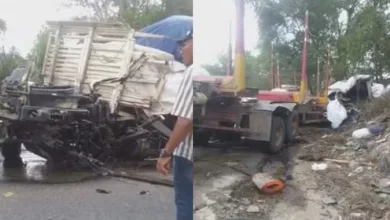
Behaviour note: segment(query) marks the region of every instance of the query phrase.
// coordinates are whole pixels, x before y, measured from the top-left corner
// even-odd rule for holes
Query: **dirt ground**
[[[336,132],[326,128],[312,127],[301,128],[299,141],[292,146],[287,147],[280,155],[271,156],[262,153],[255,149],[249,149],[244,147],[218,146],[222,147],[228,147],[228,151],[223,151],[219,148],[199,148],[195,150],[195,167],[194,171],[195,179],[194,186],[195,194],[194,211],[196,220],[248,220],[252,219],[273,220],[328,220],[337,219],[366,220],[377,219],[390,220],[390,180],[385,179],[388,174],[379,171],[380,167],[372,157],[374,147],[379,154],[384,151],[379,143],[387,147],[390,143],[384,142],[385,134],[369,140],[361,141],[350,140],[351,130],[340,132]],[[262,194],[252,182],[250,175],[259,172],[264,172],[285,181],[285,187],[281,193],[271,196]],[[313,164],[327,164],[324,170],[313,170]],[[371,143],[371,148],[366,146]],[[386,164],[390,167],[390,163]]]

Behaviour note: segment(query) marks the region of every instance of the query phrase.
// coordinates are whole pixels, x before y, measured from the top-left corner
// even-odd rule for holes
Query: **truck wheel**
[[[212,132],[209,130],[200,128],[195,130],[194,133],[193,139],[194,145],[199,146],[203,146],[203,147],[207,146],[210,139],[212,135]]]
[[[267,152],[271,154],[275,154],[279,152],[283,149],[286,135],[286,127],[285,122],[283,118],[278,116],[273,116],[272,119],[271,131],[271,135],[270,140],[266,149]]]
[[[23,162],[20,156],[21,152],[21,144],[22,143],[17,140],[6,140],[5,142],[0,145],[1,147],[1,151],[3,158],[4,156],[3,167],[6,168],[19,168],[24,166]]]
[[[298,111],[294,110],[293,110],[286,121],[286,139],[285,141],[289,143],[293,141],[296,137],[298,135],[299,123],[299,116]]]

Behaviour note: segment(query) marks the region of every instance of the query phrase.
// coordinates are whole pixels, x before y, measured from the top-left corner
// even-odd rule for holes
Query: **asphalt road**
[[[11,191],[14,195],[9,197],[1,195],[0,200],[0,219],[5,220],[112,220],[163,220],[174,219],[174,201],[173,192],[171,188],[156,186],[148,184],[119,179],[108,179],[104,180],[97,180],[74,184],[57,184],[47,185],[43,184],[13,183],[0,183],[0,192],[3,194]],[[113,191],[109,194],[105,194],[97,193],[95,189],[103,189]],[[151,192],[144,195],[140,195],[141,190]]]
[[[12,183],[4,177],[4,172],[0,166],[0,219],[3,220],[169,220],[174,219],[175,214],[174,197],[173,188],[161,186],[153,185],[146,183],[116,178],[84,181],[80,183],[72,183],[46,184],[39,181],[34,181],[34,179],[46,179],[42,167],[39,162],[33,160],[27,159],[29,155],[22,154],[24,161],[31,165],[26,166],[25,175],[30,177],[19,178],[19,174],[15,175],[17,180],[22,182]],[[69,175],[56,175],[72,180],[80,175],[73,176]],[[96,189],[101,189],[112,192],[108,194],[96,193]],[[157,175],[153,169],[148,175]],[[11,196],[7,197],[9,192],[12,192]],[[51,178],[58,179],[56,176]]]

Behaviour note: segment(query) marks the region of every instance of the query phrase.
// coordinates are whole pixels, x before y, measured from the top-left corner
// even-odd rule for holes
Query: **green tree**
[[[262,60],[270,59],[270,46],[272,41],[275,45],[275,51],[279,54],[280,68],[284,70],[290,69],[301,70],[302,49],[304,29],[304,19],[305,11],[309,10],[309,25],[310,39],[308,59],[308,77],[310,81],[315,80],[317,67],[316,63],[318,58],[325,64],[328,45],[331,45],[332,63],[332,77],[338,80],[360,73],[370,73],[380,79],[383,72],[389,71],[389,57],[390,45],[386,43],[389,39],[389,17],[387,12],[389,8],[389,0],[368,1],[352,0],[265,0],[261,1],[253,0],[247,0],[254,6],[257,16],[260,29],[260,47]],[[270,61],[262,63],[269,68]],[[321,65],[322,71],[324,73],[325,65]]]
[[[30,52],[27,56],[27,58],[31,61],[35,62],[36,66],[36,68],[40,71],[42,70],[46,49],[49,33],[47,28],[45,27],[43,27],[38,34],[35,41],[33,46]]]
[[[43,68],[43,66],[46,50],[49,34],[49,30],[45,27],[43,27],[38,34],[35,41],[33,46],[30,52],[27,56],[28,60],[35,63],[35,69],[31,76],[32,80],[36,82],[40,82],[42,79],[41,73]]]
[[[18,66],[18,65],[25,64],[25,59],[18,53],[14,47],[11,47],[9,51],[6,51],[4,47],[3,47],[1,52],[0,53],[0,81],[1,81],[10,74],[12,70]]]
[[[192,0],[163,0],[159,1],[151,0],[67,0],[64,4],[68,7],[80,6],[91,12],[91,16],[85,16],[81,19],[90,20],[98,20],[103,21],[118,20],[126,22],[132,27],[136,29],[139,29],[153,23],[172,15],[176,15],[179,14],[192,16]]]
[[[0,81],[1,81],[10,74],[11,71],[19,65],[25,63],[25,59],[17,52],[15,47],[11,47],[7,52],[4,46],[3,45],[0,49]],[[5,21],[1,19],[0,20],[0,34],[4,33],[7,29],[7,26]]]

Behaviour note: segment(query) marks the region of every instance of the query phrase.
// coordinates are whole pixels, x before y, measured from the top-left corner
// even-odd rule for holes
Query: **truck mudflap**
[[[249,119],[249,128],[251,132],[245,137],[250,140],[261,141],[269,141],[270,139],[271,130],[272,122],[272,111],[264,110],[255,110],[257,111],[253,111],[248,115]]]
[[[249,116],[249,125],[251,132],[247,138],[251,140],[270,142],[271,138],[273,119],[275,117],[281,117],[285,122],[285,126],[288,121],[290,115],[296,110],[297,104],[295,103],[289,103],[266,101],[257,101],[252,107]],[[286,130],[289,128],[286,125]]]

